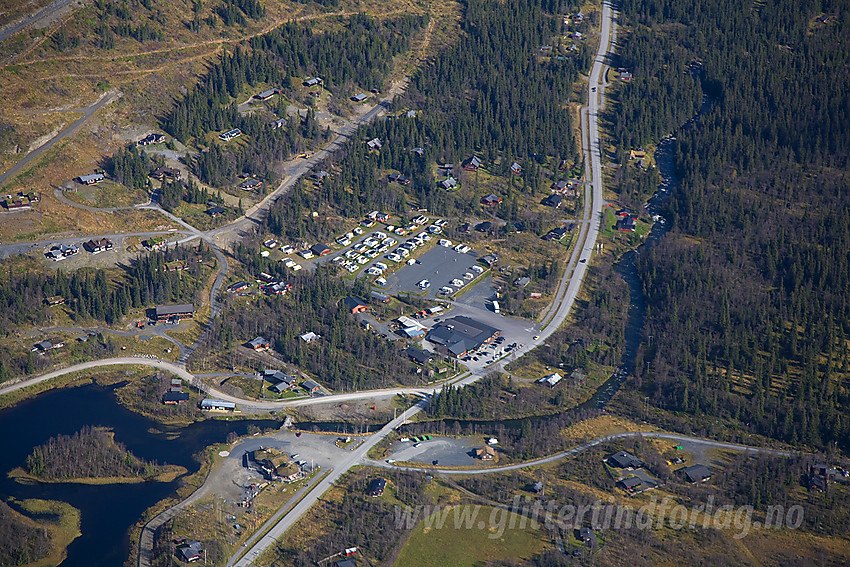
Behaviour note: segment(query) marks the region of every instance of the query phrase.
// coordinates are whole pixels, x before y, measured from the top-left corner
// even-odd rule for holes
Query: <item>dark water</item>
[[[191,473],[197,471],[201,464],[193,456],[210,444],[224,441],[231,430],[242,436],[251,424],[261,428],[279,426],[275,420],[207,420],[195,423],[184,428],[163,430],[160,425],[121,406],[116,400],[113,387],[89,386],[50,391],[0,412],[0,429],[3,433],[3,443],[0,455],[0,498],[34,498],[65,501],[81,511],[81,536],[71,543],[63,567],[119,567],[128,557],[129,541],[128,530],[150,506],[172,494],[178,486],[179,479],[169,483],[154,482],[92,486],[69,483],[28,485],[15,482],[7,477],[9,470],[23,465],[32,448],[59,434],[71,435],[86,426],[105,426],[115,431],[115,439],[140,458],[185,467]]]

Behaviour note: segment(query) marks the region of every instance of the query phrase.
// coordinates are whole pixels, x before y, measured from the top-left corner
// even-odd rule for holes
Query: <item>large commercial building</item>
[[[427,340],[445,349],[452,355],[459,357],[493,340],[501,334],[500,330],[480,322],[464,316],[457,316],[443,321],[429,332],[426,337]]]

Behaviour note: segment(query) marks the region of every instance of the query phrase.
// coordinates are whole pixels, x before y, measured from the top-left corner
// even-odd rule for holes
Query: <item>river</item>
[[[166,428],[145,417],[130,411],[117,402],[113,387],[89,385],[49,391],[0,412],[0,431],[5,432],[3,450],[0,454],[0,496],[5,500],[11,497],[18,499],[33,498],[65,501],[81,511],[81,536],[71,543],[63,567],[115,567],[124,564],[129,552],[129,530],[148,508],[173,494],[178,487],[179,479],[169,483],[151,482],[129,484],[89,485],[66,483],[27,485],[8,479],[7,472],[23,464],[34,447],[59,434],[71,435],[86,426],[103,426],[114,430],[115,439],[140,458],[185,467],[190,474],[197,471],[201,464],[193,456],[209,445],[224,441],[231,430],[243,436],[251,425],[262,428],[276,428],[280,424],[275,420],[203,420],[182,428]]]

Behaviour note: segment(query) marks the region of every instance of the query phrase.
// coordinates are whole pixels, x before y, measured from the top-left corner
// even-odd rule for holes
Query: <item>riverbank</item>
[[[9,478],[21,483],[68,484],[103,485],[114,484],[130,484],[152,482],[170,483],[189,472],[185,467],[170,465],[158,466],[163,471],[153,476],[135,476],[131,477],[123,476],[93,477],[58,479],[45,478],[30,474],[20,467],[13,469],[7,474]]]

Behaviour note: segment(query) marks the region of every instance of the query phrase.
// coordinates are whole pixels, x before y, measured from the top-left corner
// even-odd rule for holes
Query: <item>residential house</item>
[[[321,336],[311,331],[306,333],[299,336],[299,338],[303,341],[307,343],[310,343],[320,338],[321,338]]]
[[[345,306],[352,314],[356,314],[364,312],[369,310],[369,306],[360,299],[352,296],[349,296],[344,298],[343,302]]]
[[[497,452],[493,447],[489,445],[485,445],[475,451],[476,457],[482,460],[491,461],[495,461],[497,456]]]
[[[465,170],[475,172],[482,166],[482,162],[477,156],[473,155],[470,159],[465,162],[463,166]]]
[[[592,529],[586,527],[582,527],[574,531],[576,539],[588,545],[588,547],[595,547],[597,544],[597,538],[595,534]]]
[[[680,469],[685,478],[691,483],[704,482],[710,479],[712,475],[709,468],[702,464],[697,464]]]
[[[441,181],[439,184],[443,189],[448,190],[452,190],[458,186],[457,180],[453,177],[449,177],[446,179]]]
[[[382,303],[387,303],[390,301],[390,297],[388,295],[375,291],[371,291],[370,296],[372,299],[378,301]]]
[[[178,169],[165,167],[159,167],[149,174],[149,177],[162,181],[167,179],[172,180],[180,180],[182,176],[182,172]]]
[[[228,286],[227,291],[231,293],[235,293],[243,290],[248,288],[250,284],[244,281],[240,281]]]
[[[485,206],[492,206],[500,204],[502,201],[502,197],[498,196],[494,194],[490,194],[483,197],[480,201],[480,203]]]
[[[433,359],[432,353],[425,351],[414,346],[408,346],[403,352],[410,360],[419,365],[425,365],[431,362]]]
[[[197,541],[193,541],[191,542],[184,543],[176,547],[175,554],[179,559],[188,563],[199,561],[203,555],[203,547],[201,543]]]
[[[410,179],[405,175],[398,173],[394,172],[388,175],[388,179],[390,182],[394,182],[398,183],[402,185],[407,185],[410,183]]]
[[[563,227],[558,227],[551,230],[545,235],[541,238],[548,241],[555,240],[561,241],[570,231],[572,227],[568,227],[562,226]]]
[[[471,223],[467,222],[465,222],[458,227],[458,231],[465,234],[469,234],[471,231]]]
[[[279,118],[270,122],[268,125],[272,130],[282,128],[287,126],[288,120],[284,118]]]
[[[176,272],[188,270],[189,266],[187,262],[183,260],[175,260],[165,263],[164,269],[167,273],[172,271]]]
[[[378,477],[371,481],[367,488],[367,494],[372,497],[380,497],[383,493],[385,489],[387,481],[383,477]]]
[[[316,77],[312,78],[308,78],[302,83],[304,86],[311,87],[320,85],[324,82],[323,81],[320,77]]]
[[[626,470],[641,468],[644,464],[631,453],[624,451],[620,451],[615,453],[607,458],[607,463],[611,466],[619,468],[628,469]]]
[[[352,102],[360,103],[365,102],[368,98],[368,96],[364,93],[358,93],[351,97]]]
[[[151,133],[136,142],[136,146],[145,146],[164,142],[166,138],[164,134],[158,133]]]
[[[380,139],[376,137],[376,138],[372,139],[367,142],[367,147],[371,150],[380,150],[382,147],[382,143]]]
[[[56,296],[52,296],[44,299],[45,305],[52,306],[65,304],[66,301],[64,297],[58,295]]]
[[[78,177],[79,182],[88,185],[93,185],[99,183],[105,179],[105,175],[101,173],[93,173],[95,174],[83,175]]]
[[[308,380],[301,384],[301,385],[306,391],[312,395],[321,392],[321,387],[318,383],[313,380]]]
[[[511,172],[515,175],[521,175],[522,171],[522,169],[521,165],[516,162],[514,162],[511,166],[510,168]]]
[[[563,197],[558,194],[553,194],[548,196],[541,201],[541,204],[555,208],[557,208],[561,205],[563,201]]]
[[[253,339],[246,344],[255,351],[267,351],[270,347],[270,341],[260,336],[258,336]]]
[[[498,255],[492,253],[477,259],[491,268],[498,260]]]
[[[416,148],[411,149],[411,152],[414,153],[420,157],[424,156],[424,148],[418,147]]]
[[[96,254],[104,251],[108,251],[113,249],[114,245],[109,239],[105,238],[101,238],[99,239],[92,239],[88,241],[83,244],[84,248],[93,254]]]
[[[174,405],[183,404],[188,402],[190,398],[190,394],[186,392],[182,392],[168,391],[163,394],[162,399],[163,404],[168,405]]]
[[[216,206],[210,208],[205,211],[210,217],[215,218],[222,215],[226,212],[225,209],[220,206],[216,205]]]
[[[530,491],[536,494],[540,494],[544,490],[544,486],[542,482],[541,481],[537,481],[528,487]]]
[[[250,178],[252,179],[247,179],[241,182],[238,187],[243,190],[250,191],[255,189],[259,189],[263,186],[263,182],[255,178]]]
[[[241,130],[239,128],[235,128],[218,135],[219,139],[226,142],[238,137],[242,134]]]
[[[618,231],[631,232],[635,232],[636,228],[636,222],[634,218],[630,216],[626,216],[618,220],[615,225],[615,229]]]
[[[637,150],[630,150],[629,155],[629,160],[642,160],[646,159],[646,154],[644,150],[641,149]]]
[[[634,476],[620,480],[616,483],[619,487],[630,493],[635,492],[643,483],[641,479],[635,476]]]
[[[164,249],[167,245],[167,241],[165,237],[153,237],[148,239],[141,242],[144,247],[150,250],[159,250]]]
[[[620,75],[620,79],[625,82],[630,82],[633,76],[631,72],[622,72]]]
[[[263,101],[269,100],[280,92],[278,88],[271,88],[254,95],[254,98]]]
[[[562,380],[562,376],[558,373],[553,373],[540,379],[536,382],[549,385],[550,387],[554,387],[556,384]]]
[[[514,281],[514,285],[519,288],[523,288],[530,284],[531,280],[529,276],[524,276],[519,278],[518,278]]]
[[[485,232],[489,231],[492,227],[492,223],[489,221],[484,221],[475,225],[475,230],[479,232]]]

